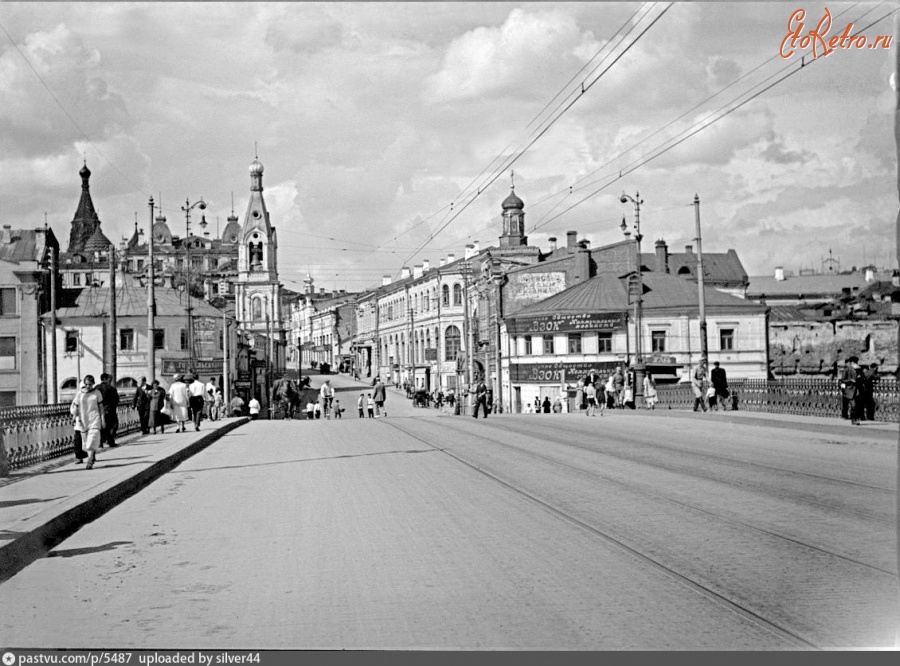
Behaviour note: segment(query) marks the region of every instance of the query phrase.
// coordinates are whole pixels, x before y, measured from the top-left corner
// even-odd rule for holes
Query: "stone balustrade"
[[[73,419],[70,413],[70,402],[61,404],[28,406],[0,409],[0,476],[8,476],[11,471],[73,453],[74,441]],[[138,414],[132,407],[120,404],[117,410],[119,420],[118,435],[125,435],[140,429]]]

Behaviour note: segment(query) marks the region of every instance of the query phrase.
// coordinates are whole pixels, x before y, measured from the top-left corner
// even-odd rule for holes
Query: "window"
[[[525,355],[533,355],[532,346],[532,336],[524,336],[525,346],[525,352],[524,350]]]
[[[136,389],[138,385],[137,381],[131,377],[124,377],[116,380],[116,387],[119,389]]]
[[[140,272],[144,270],[144,259],[137,259],[136,262],[136,269],[139,273]]]
[[[73,273],[72,275],[73,283],[72,281],[73,286],[80,286],[81,284],[81,274],[79,273]]]
[[[651,351],[654,353],[662,353],[666,351],[666,331],[651,331]]]
[[[553,336],[543,336],[543,353],[546,355],[551,355],[555,354],[554,347],[554,340]]]
[[[65,333],[64,352],[68,354],[72,354],[78,352],[78,333],[75,331],[66,331]]]
[[[450,291],[448,285],[443,285],[442,290],[442,306],[449,307],[450,301]]]
[[[9,337],[0,337],[0,371],[5,370],[16,370],[16,337]]]
[[[263,319],[262,308],[263,307],[261,298],[254,298],[251,302],[251,319],[255,320],[259,320]]]
[[[612,353],[612,332],[598,332],[598,353]]]
[[[462,289],[460,284],[454,284],[453,289],[453,306],[462,306]]]
[[[153,329],[153,345],[155,350],[161,350],[165,349],[165,329]]]
[[[16,407],[16,391],[0,391],[0,408],[11,407]]]
[[[134,330],[129,328],[130,329],[119,329],[119,349],[123,351],[135,351],[135,339]]]
[[[568,336],[568,354],[578,354],[582,353],[582,335],[579,333],[569,333]]]
[[[449,326],[445,331],[445,361],[455,361],[459,352],[461,349],[461,335],[459,329],[455,326]]]
[[[62,382],[60,388],[62,390],[74,390],[78,388],[78,379],[75,377],[69,377]]]
[[[16,287],[5,287],[0,289],[0,316],[11,316],[17,314],[17,308]]]
[[[734,329],[720,329],[719,333],[720,347],[720,351],[730,351],[734,350]]]
[[[182,350],[186,350],[189,348],[187,330],[185,329],[180,329],[180,341]]]

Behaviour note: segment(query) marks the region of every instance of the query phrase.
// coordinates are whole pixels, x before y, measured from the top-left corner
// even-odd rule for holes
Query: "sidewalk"
[[[173,429],[163,435],[149,435],[124,438],[116,448],[102,448],[93,470],[74,462],[74,455],[16,471],[0,485],[0,582],[9,578],[88,522],[93,520],[232,430],[247,422],[248,418],[228,418],[216,422],[204,421],[199,432],[176,433]]]

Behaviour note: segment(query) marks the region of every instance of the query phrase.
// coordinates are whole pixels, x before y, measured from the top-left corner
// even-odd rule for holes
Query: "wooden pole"
[[[109,252],[109,277],[110,299],[110,312],[109,316],[110,334],[107,341],[108,356],[107,373],[111,375],[112,379],[112,385],[115,386],[117,370],[117,340],[116,342],[117,328],[116,295],[115,266],[116,256],[114,247],[110,245]]]

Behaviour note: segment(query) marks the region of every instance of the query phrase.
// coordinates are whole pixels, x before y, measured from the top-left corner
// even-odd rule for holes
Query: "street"
[[[900,624],[893,524],[896,430],[802,427],[734,414],[608,412],[594,419],[579,415],[496,415],[485,420],[417,408],[391,389],[385,419],[357,419],[355,398],[371,389],[339,376],[332,379],[345,412],[341,420],[250,422],[227,435],[78,532],[0,586],[0,642],[16,647],[544,649],[762,650],[893,646]]]

